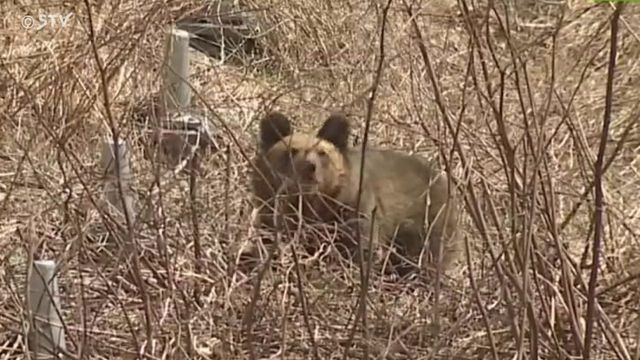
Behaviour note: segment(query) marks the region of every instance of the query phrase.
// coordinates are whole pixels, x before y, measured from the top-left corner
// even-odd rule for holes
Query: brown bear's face
[[[301,191],[305,193],[320,193],[332,197],[338,194],[346,180],[348,164],[344,155],[346,149],[349,131],[347,120],[342,115],[333,115],[328,118],[317,134],[292,133],[289,120],[283,115],[279,113],[271,113],[261,122],[260,131],[261,146],[264,158],[281,185],[290,193]]]

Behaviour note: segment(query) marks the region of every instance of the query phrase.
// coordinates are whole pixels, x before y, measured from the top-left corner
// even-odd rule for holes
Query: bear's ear
[[[348,139],[350,131],[349,123],[344,114],[338,113],[332,113],[327,119],[317,133],[317,137],[329,141],[341,151],[346,150],[348,145]]]
[[[289,119],[284,114],[277,112],[270,112],[260,121],[260,146],[263,151],[266,151],[283,138],[290,135],[292,131]]]

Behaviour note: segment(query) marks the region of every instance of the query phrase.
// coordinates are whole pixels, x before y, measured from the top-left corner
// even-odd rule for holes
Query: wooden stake
[[[29,304],[31,317],[30,322],[31,325],[28,337],[30,351],[34,352],[33,356],[38,359],[48,359],[61,358],[61,352],[66,352],[65,334],[60,315],[60,303],[57,279],[55,272],[55,262],[50,260],[41,260],[33,262],[33,267],[29,281]]]
[[[171,27],[167,34],[165,46],[165,53],[164,57],[166,65],[164,69],[163,82],[164,80],[162,105],[166,114],[170,112],[179,111],[188,108],[191,102],[191,90],[189,84],[190,65],[189,54],[189,32]]]
[[[110,137],[104,139],[102,146],[101,156],[101,163],[104,176],[104,194],[108,203],[117,209],[133,223],[136,215],[135,208],[135,200],[131,185],[133,177],[130,165],[130,156],[126,142],[122,139],[118,139],[118,144],[114,146],[113,139]],[[122,198],[118,187],[118,179],[120,180],[122,191]]]

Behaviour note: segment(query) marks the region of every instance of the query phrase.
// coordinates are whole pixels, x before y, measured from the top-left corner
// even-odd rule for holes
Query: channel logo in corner
[[[51,29],[56,29],[63,28],[68,25],[73,17],[74,13],[60,14],[53,14],[55,13],[48,14],[42,13],[36,16],[26,15],[21,17],[21,25],[24,29],[29,30],[34,29],[39,31],[47,27]]]

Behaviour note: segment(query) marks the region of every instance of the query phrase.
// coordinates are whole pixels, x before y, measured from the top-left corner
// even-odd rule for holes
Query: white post
[[[66,352],[65,334],[60,315],[60,302],[57,278],[55,275],[55,262],[50,260],[42,260],[33,262],[33,267],[29,281],[29,305],[31,312],[29,339],[29,345],[30,351],[34,353],[34,357],[38,359],[48,359],[61,358],[61,352]]]
[[[108,203],[120,211],[123,215],[128,216],[133,224],[136,215],[135,211],[134,196],[131,186],[131,182],[133,177],[130,164],[130,156],[126,142],[122,139],[118,139],[118,144],[113,144],[113,138],[109,137],[104,139],[102,144],[101,159],[101,166],[104,177],[104,194]],[[122,196],[121,198],[118,186],[118,176],[119,176],[122,189]],[[116,153],[117,155],[117,163],[116,160]]]
[[[167,32],[166,37],[164,60],[166,65],[163,72],[163,78],[162,105],[165,113],[185,109],[191,104],[191,90],[188,83],[190,71],[189,48],[189,32],[171,27]]]

